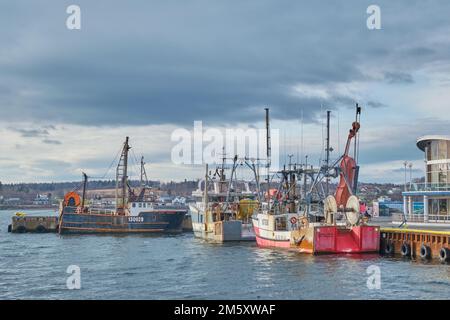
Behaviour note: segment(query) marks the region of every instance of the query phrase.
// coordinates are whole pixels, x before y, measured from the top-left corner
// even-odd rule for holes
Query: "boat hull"
[[[193,222],[192,224],[195,237],[216,242],[239,241],[255,241],[256,238],[251,224],[244,224],[240,221],[234,220],[232,221],[222,221],[207,223]]]
[[[190,206],[190,210],[192,222],[192,227],[195,237],[215,242],[238,241],[254,241],[256,239],[252,223],[244,223],[239,220],[220,221],[212,222],[204,222],[204,216],[201,210],[194,206]]]
[[[142,212],[135,216],[123,216],[112,214],[91,214],[69,213],[62,213],[59,228],[60,233],[150,233],[177,233],[182,232],[182,226],[184,217],[188,210],[184,209],[166,211],[164,210],[157,210],[150,212]]]
[[[257,219],[253,220],[256,237],[257,245],[261,247],[281,248],[295,250],[303,253],[320,254],[366,253],[370,253],[379,252],[380,240],[380,228],[376,226],[370,226],[364,225],[351,227],[327,225],[310,225],[287,231],[277,231],[266,228],[261,228]]]

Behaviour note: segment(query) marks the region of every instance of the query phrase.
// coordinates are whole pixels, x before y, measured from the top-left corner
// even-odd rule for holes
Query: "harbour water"
[[[398,258],[388,258],[377,255],[339,256],[312,256],[286,251],[257,248],[255,243],[239,243],[213,244],[194,238],[191,233],[170,236],[110,235],[79,235],[61,236],[57,234],[11,234],[6,230],[14,211],[0,211],[0,299],[450,299],[450,266],[432,262],[411,261]],[[69,290],[65,284],[69,275],[66,271],[69,265],[78,265],[81,271],[81,290]],[[380,267],[381,289],[369,289],[367,285],[367,268],[372,265]],[[53,215],[57,213],[46,211],[28,212],[32,215]]]

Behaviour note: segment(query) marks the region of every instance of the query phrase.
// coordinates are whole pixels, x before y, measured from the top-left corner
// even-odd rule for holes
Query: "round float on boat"
[[[334,216],[337,212],[338,208],[337,207],[337,203],[335,198],[333,195],[330,195],[325,199],[324,204],[324,212],[325,220],[327,224],[333,224],[334,222]]]
[[[360,205],[359,200],[356,196],[352,195],[347,201],[345,212],[348,223],[353,226],[358,224],[360,217],[360,212],[359,214],[360,209]]]
[[[67,193],[64,197],[64,206],[71,207],[77,207],[81,205],[81,199],[78,193],[72,191],[72,192]]]

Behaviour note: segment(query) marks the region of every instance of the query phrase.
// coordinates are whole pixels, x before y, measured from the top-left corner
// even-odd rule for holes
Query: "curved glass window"
[[[427,164],[427,177],[429,183],[438,184],[450,184],[450,163],[441,163],[437,164]],[[426,148],[426,158],[428,161],[443,160],[450,159],[450,141],[436,140],[430,142]]]

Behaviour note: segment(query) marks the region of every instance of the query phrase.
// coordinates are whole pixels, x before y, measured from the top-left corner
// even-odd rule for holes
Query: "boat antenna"
[[[300,157],[300,161],[302,161],[304,150],[304,131],[304,111],[302,107],[301,114],[301,142]]]
[[[359,158],[359,133],[360,135],[359,128],[356,132],[354,144],[354,152],[355,168],[355,172],[353,188],[353,193],[356,194],[357,192],[358,183],[359,175],[359,164],[358,166]],[[356,102],[356,110],[355,123],[360,124],[361,111],[361,107]]]
[[[265,107],[266,119],[266,159],[267,179],[267,189],[269,205],[270,208],[270,197],[271,199],[270,192],[270,177],[271,157],[271,146],[270,133],[269,112],[269,108]]]
[[[205,182],[204,191],[203,200],[205,208],[205,212],[206,212],[206,208],[208,203],[208,170],[208,165],[206,162],[205,169]]]
[[[325,167],[326,173],[326,193],[328,196],[329,190],[329,184],[330,180],[328,171],[329,171],[330,150],[330,117],[331,111],[327,111],[327,122],[326,149],[326,162],[325,160],[326,169]]]

